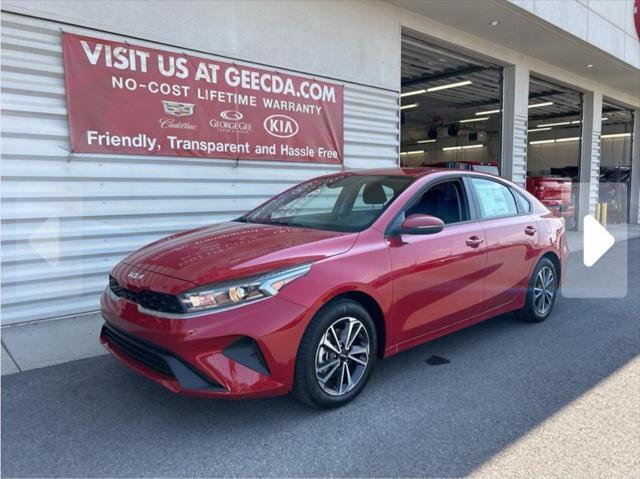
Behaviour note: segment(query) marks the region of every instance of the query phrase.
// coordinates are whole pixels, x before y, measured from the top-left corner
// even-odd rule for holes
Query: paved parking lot
[[[2,379],[2,476],[301,476],[461,476],[473,473],[526,475],[530,468],[581,475],[598,474],[589,464],[599,465],[612,476],[640,475],[639,457],[640,409],[640,379],[632,363],[640,351],[639,239],[630,241],[630,293],[626,298],[606,300],[561,298],[551,319],[539,325],[522,324],[507,314],[381,362],[369,385],[358,400],[344,408],[328,412],[312,410],[287,397],[256,401],[228,402],[178,397],[134,374],[107,355],[9,376]],[[431,367],[425,360],[432,355],[446,357],[451,363]],[[561,440],[567,426],[576,430],[573,441]],[[573,255],[573,274],[580,274],[580,255]],[[615,426],[624,417],[625,428]],[[591,436],[604,440],[588,442]]]

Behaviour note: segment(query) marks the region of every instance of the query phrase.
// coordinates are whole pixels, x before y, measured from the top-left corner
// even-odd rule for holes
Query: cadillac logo
[[[162,100],[163,107],[165,113],[175,116],[181,117],[186,116],[192,116],[194,113],[195,105],[190,103],[186,103]]]

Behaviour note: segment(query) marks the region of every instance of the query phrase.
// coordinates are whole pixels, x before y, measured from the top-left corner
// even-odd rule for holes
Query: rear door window
[[[531,210],[531,205],[528,199],[527,199],[521,194],[517,191],[513,191],[517,204],[519,213],[521,214],[525,214],[530,212]]]
[[[470,178],[477,196],[480,208],[480,212],[483,219],[488,219],[509,216],[514,216],[518,214],[518,211],[515,199],[509,188],[495,181],[479,178]]]

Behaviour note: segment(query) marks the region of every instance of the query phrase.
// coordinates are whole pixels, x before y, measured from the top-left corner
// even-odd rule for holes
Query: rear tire
[[[553,262],[547,258],[542,258],[536,266],[530,279],[526,297],[525,306],[520,310],[516,312],[517,317],[523,321],[527,322],[536,323],[544,321],[551,313],[557,296],[558,288],[558,276],[556,268]]]
[[[377,357],[377,338],[375,325],[367,311],[361,304],[349,299],[340,299],[324,307],[314,316],[302,338],[296,359],[293,395],[299,400],[309,405],[320,408],[334,408],[342,406],[354,399],[363,389],[370,377]]]

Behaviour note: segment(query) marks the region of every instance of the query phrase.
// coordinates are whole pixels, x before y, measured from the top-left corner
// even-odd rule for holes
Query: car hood
[[[343,233],[303,228],[235,222],[226,222],[173,235],[150,244],[127,256],[122,262],[132,267],[150,271],[201,285],[252,275],[318,260],[342,253],[350,249],[357,237],[357,233]]]

